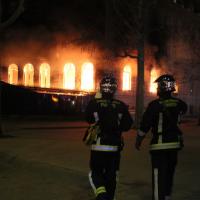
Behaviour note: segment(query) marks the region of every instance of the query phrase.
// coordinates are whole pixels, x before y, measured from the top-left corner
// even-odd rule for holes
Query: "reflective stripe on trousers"
[[[158,169],[156,168],[155,167],[153,171],[154,173],[154,200],[159,200],[158,187]]]
[[[163,113],[160,112],[159,115],[158,128],[158,132],[159,136],[158,139],[158,143],[162,143],[162,138],[163,124]]]
[[[89,181],[92,188],[95,194],[95,196],[97,196],[102,193],[106,193],[106,189],[105,186],[100,186],[97,188],[96,188],[92,178],[92,173],[90,170],[89,175]]]

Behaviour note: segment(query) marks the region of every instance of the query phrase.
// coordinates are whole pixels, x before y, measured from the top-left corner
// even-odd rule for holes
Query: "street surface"
[[[67,120],[55,118],[48,119],[42,118],[27,119],[14,117],[3,121],[3,130],[6,137],[0,139],[0,200],[93,200],[93,194],[88,181],[88,172],[89,148],[82,143],[82,138],[87,125],[85,122],[67,122]],[[124,134],[125,138],[125,147],[122,155],[117,192],[117,200],[151,200],[151,168],[148,150],[148,146],[150,135],[145,139],[142,148],[139,152],[134,149],[135,131],[132,130]],[[200,128],[195,120],[187,120],[180,126],[184,132],[185,146],[184,150],[180,152],[178,164],[174,184],[174,191],[173,200],[200,200],[200,158]]]

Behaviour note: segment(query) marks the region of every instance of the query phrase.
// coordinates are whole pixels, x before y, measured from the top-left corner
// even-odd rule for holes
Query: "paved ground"
[[[3,122],[4,134],[14,136],[0,139],[0,200],[90,200],[94,198],[88,182],[87,175],[89,170],[88,165],[89,153],[89,149],[83,145],[81,140],[86,126],[85,122],[67,122],[62,119],[38,119],[10,118]],[[151,200],[151,184],[150,163],[148,151],[149,136],[145,139],[143,149],[139,152],[135,151],[133,147],[135,136],[135,132],[132,130],[125,134],[125,148],[122,154],[121,168],[117,193],[117,200]],[[180,153],[176,176],[175,178],[174,195],[173,200],[200,200],[200,189],[199,185],[200,179],[200,147],[199,143],[200,139],[200,127],[196,125],[196,121],[187,121],[181,126],[185,133],[185,149]]]

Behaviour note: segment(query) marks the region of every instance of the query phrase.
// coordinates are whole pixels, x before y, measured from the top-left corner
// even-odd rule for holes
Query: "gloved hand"
[[[141,144],[144,138],[144,136],[141,136],[137,135],[135,143],[135,147],[139,152]]]

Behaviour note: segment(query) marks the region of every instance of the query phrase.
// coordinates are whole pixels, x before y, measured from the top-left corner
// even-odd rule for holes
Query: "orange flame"
[[[63,80],[63,87],[66,89],[71,89],[71,90],[75,89],[75,73],[76,73],[75,69],[75,65],[71,63],[68,63],[64,65],[64,69]]]
[[[178,89],[179,90],[177,83],[175,86],[175,89],[174,93],[178,93]]]
[[[123,70],[123,81],[122,90],[127,91],[127,90],[131,90],[131,67],[128,65],[126,65]]]
[[[8,68],[8,83],[13,84],[18,84],[18,66],[15,64],[10,64]]]
[[[57,103],[59,101],[58,97],[54,96],[51,97],[51,98],[53,102]]]
[[[94,67],[92,63],[88,62],[86,63],[84,63],[82,67],[81,78],[81,89],[83,90],[90,91],[94,89]]]
[[[24,85],[27,86],[33,86],[34,84],[34,68],[32,64],[29,63],[25,65],[23,70],[24,72]]]
[[[39,75],[40,86],[46,88],[50,88],[50,68],[49,64],[45,63],[42,63],[40,66],[40,77]]]
[[[151,70],[150,77],[150,90],[148,90],[152,93],[156,93],[157,91],[157,84],[153,82],[159,77],[159,70],[158,70],[154,68]]]

